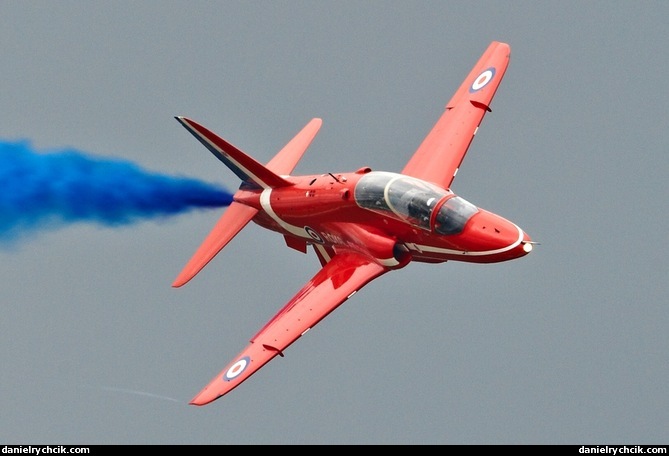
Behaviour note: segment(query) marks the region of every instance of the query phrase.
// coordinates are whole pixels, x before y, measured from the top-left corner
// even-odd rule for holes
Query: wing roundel
[[[333,257],[251,340],[250,344],[199,393],[190,401],[191,405],[205,405],[217,399],[235,388],[277,355],[282,356],[285,349],[366,284],[389,270],[366,256],[353,252],[343,252]]]
[[[508,44],[500,42],[492,42],[484,53],[446,106],[445,111],[423,141],[402,171],[403,174],[415,177],[432,182],[444,188],[449,188],[485,114],[490,111],[490,103],[507,69],[510,57],[510,48]]]

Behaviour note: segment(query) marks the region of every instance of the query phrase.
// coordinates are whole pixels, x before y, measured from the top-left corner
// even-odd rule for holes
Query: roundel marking
[[[247,355],[234,363],[226,372],[223,378],[226,381],[230,381],[234,379],[242,373],[246,368],[251,360]]]
[[[324,241],[320,235],[312,228],[308,226],[305,226],[304,229],[310,237],[320,244],[324,244]]]
[[[470,94],[476,92],[486,86],[493,78],[495,74],[495,67],[490,67],[482,72],[476,77],[469,90]]]

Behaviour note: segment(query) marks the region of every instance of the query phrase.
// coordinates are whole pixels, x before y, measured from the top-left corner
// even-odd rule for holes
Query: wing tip
[[[188,282],[186,281],[180,280],[176,280],[170,285],[174,288],[179,288],[186,284]]]
[[[211,403],[222,396],[222,394],[216,395],[206,394],[207,387],[199,393],[194,398],[189,401],[189,405],[198,406],[203,406]]]
[[[176,277],[172,283],[171,287],[177,288],[181,287],[190,281],[199,270],[199,268],[194,274],[190,268],[186,267],[184,271],[183,271]]]

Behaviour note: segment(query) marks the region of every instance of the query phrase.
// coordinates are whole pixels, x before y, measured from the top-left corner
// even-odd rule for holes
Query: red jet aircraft
[[[492,42],[447,105],[444,112],[400,173],[373,171],[367,167],[350,172],[295,176],[290,174],[320,128],[322,121],[315,117],[267,164],[263,165],[198,123],[184,117],[175,117],[183,126],[242,180],[230,205],[174,282],[173,287],[181,287],[195,276],[250,221],[283,235],[288,246],[306,254],[308,246],[313,247],[322,267],[286,305],[250,340],[250,344],[223,369],[189,404],[202,406],[230,392],[276,356],[282,356],[289,346],[370,281],[390,271],[402,268],[411,262],[440,263],[447,261],[490,263],[516,259],[529,253],[534,245],[530,237],[514,223],[474,205],[450,191],[451,184],[508,66],[511,49],[506,43]]]

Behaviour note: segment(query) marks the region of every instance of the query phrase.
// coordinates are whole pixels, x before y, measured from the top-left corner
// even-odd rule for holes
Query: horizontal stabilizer
[[[190,280],[205,266],[209,263],[218,252],[247,225],[252,218],[257,214],[258,210],[234,201],[226,210],[213,229],[175,280],[172,285],[174,287],[180,287]]]
[[[291,173],[298,162],[317,134],[322,124],[322,120],[318,118],[314,118],[288,143],[274,156],[266,166],[272,171],[280,175],[287,175]]]

